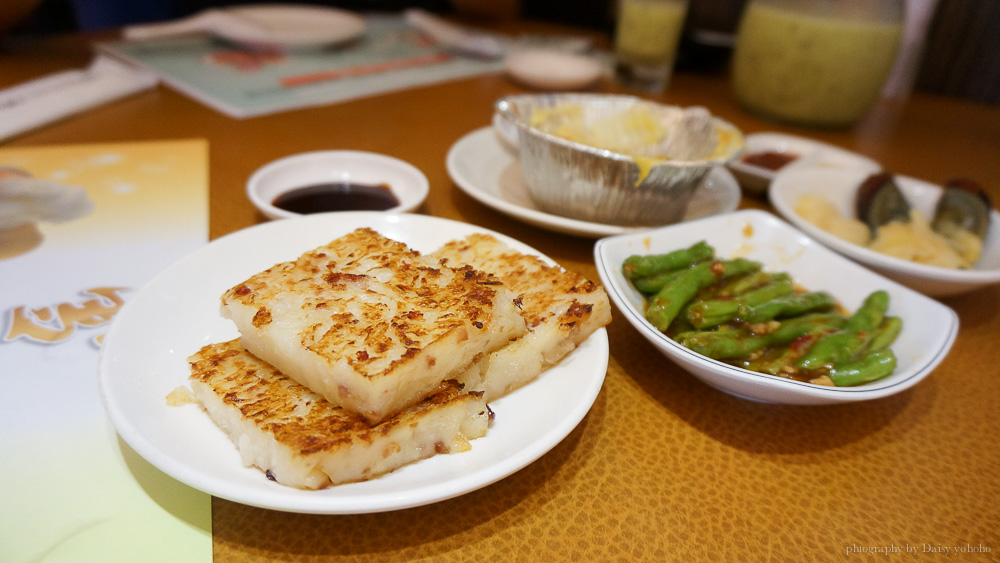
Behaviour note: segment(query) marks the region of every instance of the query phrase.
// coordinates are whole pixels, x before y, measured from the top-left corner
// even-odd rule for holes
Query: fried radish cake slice
[[[454,453],[469,450],[471,440],[485,435],[492,415],[481,393],[463,393],[461,384],[453,380],[443,382],[425,399],[377,425],[369,424],[362,416],[337,407],[245,350],[239,339],[206,346],[190,357],[191,367],[190,384],[193,393],[212,419],[236,445],[244,465],[256,465],[271,479],[288,486],[306,489],[317,489],[344,483],[371,479],[409,463],[441,453]]]
[[[370,422],[380,422],[422,399],[448,379],[524,332],[526,327],[514,302],[513,295],[498,278],[466,266],[444,267],[435,260],[364,227],[302,255],[296,260],[278,264],[227,290],[222,297],[222,315],[234,321],[246,349],[336,405],[365,416]]]
[[[467,264],[495,275],[515,294],[528,329],[524,335],[514,340],[507,346],[487,355],[458,378],[471,390],[484,391],[486,400],[493,401],[528,383],[549,367],[557,363],[595,331],[611,322],[610,303],[604,289],[580,275],[546,263],[538,257],[515,251],[494,237],[483,234],[473,234],[461,240],[451,241],[433,253],[434,257],[444,260],[443,264]]]

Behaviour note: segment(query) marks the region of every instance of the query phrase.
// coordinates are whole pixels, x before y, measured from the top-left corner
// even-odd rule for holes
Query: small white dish
[[[866,170],[872,173],[877,171],[882,167],[873,160],[858,154],[832,145],[801,137],[777,133],[764,132],[746,135],[746,151],[743,156],[769,151],[797,157],[783,169],[804,165],[827,168],[857,168]],[[731,161],[728,166],[744,190],[747,194],[760,195],[766,194],[771,183],[777,175],[777,171],[745,162],[742,158]]]
[[[624,233],[643,228],[636,228],[577,220],[543,212],[532,202],[516,152],[508,146],[509,140],[501,140],[491,125],[476,130],[462,137],[449,150],[446,160],[447,169],[452,179],[465,193],[489,207],[532,225],[575,236],[597,238]],[[688,207],[684,221],[735,210],[740,202],[740,189],[735,179],[724,167],[716,167],[696,192]]]
[[[197,405],[168,406],[166,395],[186,383],[189,373],[188,356],[205,345],[239,336],[233,324],[219,316],[219,297],[225,289],[259,271],[364,226],[425,252],[433,251],[445,242],[475,233],[489,233],[519,251],[545,256],[510,237],[466,224],[423,215],[362,212],[321,214],[259,224],[216,240],[167,269],[131,297],[114,320],[104,340],[99,362],[99,388],[105,408],[118,433],[135,451],[165,473],[197,489],[239,503],[281,511],[322,514],[350,514],[379,512],[424,505],[461,495],[493,483],[529,465],[565,438],[585,416],[601,390],[607,369],[609,349],[606,329],[598,330],[557,365],[526,386],[490,404],[496,418],[486,436],[472,441],[470,451],[424,459],[376,479],[314,491],[300,490],[269,481],[260,470],[242,465],[237,448]]]
[[[772,184],[769,195],[771,203],[782,216],[819,242],[883,275],[929,296],[940,297],[965,293],[985,286],[1000,283],[1000,212],[991,210],[991,226],[984,241],[981,258],[971,269],[959,270],[921,264],[886,255],[846,241],[822,230],[804,219],[795,212],[795,207],[800,198],[808,194],[816,193],[824,196],[832,202],[844,217],[855,217],[854,205],[857,189],[870,173],[862,170],[802,167],[783,171]],[[912,178],[896,175],[896,183],[911,206],[930,218],[943,190],[940,186]]]
[[[601,76],[604,70],[602,66],[595,58],[580,54],[551,49],[526,49],[512,52],[504,60],[505,70],[513,79],[522,84],[535,89],[557,91],[582,89],[593,85]]]
[[[956,337],[959,323],[955,312],[934,300],[874,273],[828,249],[772,214],[755,210],[744,210],[651,230],[607,238],[597,241],[594,252],[598,273],[612,300],[629,323],[667,357],[709,385],[732,395],[764,402],[808,405],[840,403],[881,398],[910,388],[931,373],[947,355]],[[718,257],[727,258],[741,257],[761,262],[765,270],[788,272],[797,284],[809,290],[830,292],[847,310],[854,311],[872,291],[885,289],[890,295],[889,314],[902,318],[904,328],[891,348],[899,359],[895,372],[887,378],[857,387],[827,387],[754,372],[705,357],[668,338],[645,319],[643,297],[622,274],[622,263],[630,255],[663,253],[689,246],[703,240],[714,248]]]
[[[383,211],[393,213],[411,212],[421,205],[428,195],[429,185],[427,178],[419,169],[404,161],[381,154],[358,151],[316,151],[293,155],[272,162],[255,171],[247,182],[246,193],[251,202],[268,218],[281,219],[302,216],[300,214],[274,206],[275,199],[291,190],[321,184],[352,184],[372,186],[386,184],[399,204]]]

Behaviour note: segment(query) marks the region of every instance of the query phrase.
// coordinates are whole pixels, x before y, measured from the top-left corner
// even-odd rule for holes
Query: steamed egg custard
[[[639,166],[638,186],[654,166],[669,161],[690,161],[711,160],[731,152],[732,143],[740,141],[734,132],[718,126],[706,109],[698,107],[686,108],[668,107],[651,104],[635,104],[622,111],[613,111],[609,108],[584,107],[576,104],[567,104],[548,108],[536,108],[530,115],[529,126],[570,141],[628,156]]]

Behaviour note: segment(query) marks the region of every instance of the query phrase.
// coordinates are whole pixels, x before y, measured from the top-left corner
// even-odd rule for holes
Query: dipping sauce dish
[[[727,166],[736,178],[745,193],[755,196],[766,196],[770,185],[778,173],[788,168],[806,165],[821,168],[856,168],[874,172],[880,169],[881,165],[873,160],[862,155],[812,139],[775,132],[758,132],[746,136],[746,151],[744,155],[729,162]],[[772,163],[762,163],[754,158],[761,158],[772,161]],[[780,161],[784,161],[784,165],[776,166]]]
[[[272,162],[258,169],[247,182],[247,195],[257,208],[270,219],[288,218],[308,214],[335,211],[366,211],[409,212],[417,208],[426,198],[429,188],[428,180],[420,170],[404,161],[381,154],[359,151],[316,151],[289,156]]]

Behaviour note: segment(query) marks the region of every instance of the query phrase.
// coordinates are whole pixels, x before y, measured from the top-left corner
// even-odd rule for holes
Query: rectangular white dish
[[[733,395],[760,401],[793,404],[823,404],[875,399],[893,394],[913,386],[933,371],[950,350],[958,331],[958,318],[954,311],[938,302],[868,270],[827,248],[772,214],[754,210],[744,210],[650,230],[620,235],[599,240],[594,251],[598,271],[611,299],[635,329],[675,363],[710,385]],[[890,295],[889,314],[900,317],[904,328],[892,348],[899,360],[894,373],[887,378],[859,387],[827,387],[754,372],[711,359],[689,350],[657,330],[644,317],[644,298],[621,273],[622,262],[631,255],[664,253],[689,246],[703,240],[712,246],[720,259],[741,257],[763,263],[764,270],[789,273],[797,284],[809,290],[830,292],[847,310],[854,312],[869,294],[876,290],[886,290]]]

